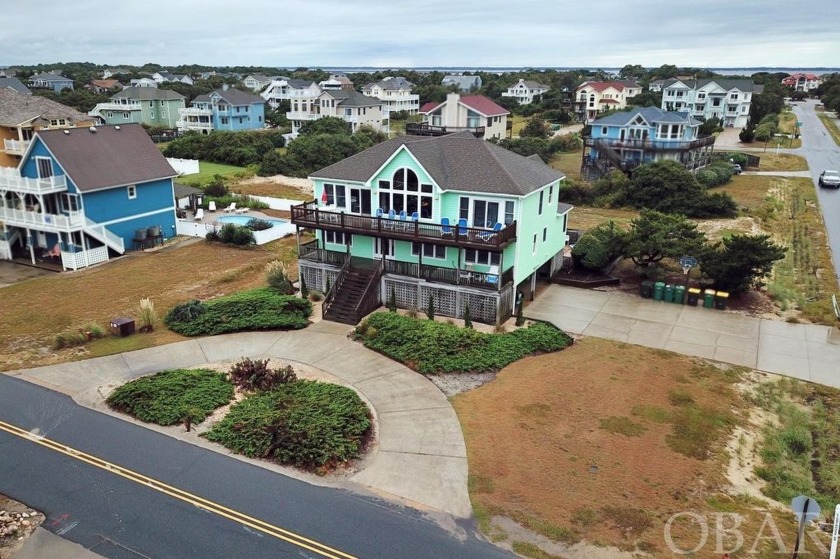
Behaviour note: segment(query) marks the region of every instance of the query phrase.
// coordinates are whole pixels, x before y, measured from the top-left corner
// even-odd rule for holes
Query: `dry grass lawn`
[[[569,228],[574,229],[587,230],[595,227],[600,224],[612,220],[627,230],[630,226],[630,221],[638,216],[638,212],[631,209],[613,209],[576,206],[570,214],[569,221]]]
[[[572,152],[570,153],[558,153],[553,156],[549,162],[549,166],[565,174],[568,178],[577,180],[580,179],[581,156],[581,152]]]
[[[774,182],[776,182],[776,177],[770,177],[758,175],[737,175],[732,177],[731,181],[725,185],[713,189],[712,192],[724,192],[730,194],[739,207],[745,208],[750,211],[758,209],[762,207],[766,204],[770,189]]]
[[[722,510],[745,514],[744,534],[756,534],[766,506],[755,498],[728,496],[729,485],[725,473],[731,457],[724,447],[735,425],[743,421],[749,407],[736,386],[744,373],[734,369],[725,371],[707,362],[667,352],[588,337],[561,352],[523,359],[502,370],[495,380],[475,390],[455,396],[453,403],[464,430],[468,453],[471,498],[482,527],[497,541],[520,537],[505,532],[498,517],[511,518],[555,542],[568,545],[581,540],[601,546],[615,546],[625,551],[644,550],[656,557],[670,556],[662,528],[672,514],[683,511],[706,514]],[[695,546],[698,539],[698,528],[675,523],[672,535],[684,550]],[[694,557],[720,557],[712,544],[697,552]],[[790,537],[792,527],[782,514],[776,524]],[[606,555],[567,554],[563,557],[601,557]]]
[[[768,153],[760,153],[760,162],[758,170],[763,172],[782,171],[804,171],[809,169],[807,162],[803,157],[797,155],[781,153]]]
[[[266,182],[241,182],[230,188],[239,194],[259,196],[263,196],[303,201],[312,199],[312,196],[304,192],[299,188],[294,186],[274,183],[266,180]]]
[[[175,304],[190,299],[206,299],[265,284],[264,266],[273,259],[283,260],[291,277],[297,277],[296,243],[293,236],[263,246],[250,249],[239,249],[219,244],[200,242],[169,247],[159,251],[134,253],[107,264],[76,272],[51,275],[0,289],[0,306],[3,310],[3,319],[0,324],[0,370],[23,368],[159,345],[183,339],[160,325],[152,334],[139,334],[125,338],[105,338],[90,343],[85,347],[56,351],[51,349],[55,335],[68,330],[77,330],[88,324],[95,323],[106,329],[112,318],[122,316],[138,317],[140,298],[150,297],[160,318]]]

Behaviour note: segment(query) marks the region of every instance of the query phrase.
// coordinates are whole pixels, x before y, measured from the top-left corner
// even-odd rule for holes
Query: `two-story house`
[[[316,200],[292,207],[292,222],[299,228],[315,230],[315,240],[299,245],[299,271],[309,288],[327,290],[324,318],[353,324],[393,295],[399,308],[426,309],[431,299],[437,314],[461,318],[468,303],[472,319],[490,323],[505,321],[513,312],[516,290],[534,290],[537,274],[551,275],[560,267],[567,238],[567,215],[572,207],[558,202],[560,183],[564,176],[537,159],[525,158],[466,132],[438,137],[399,136],[311,174]]]
[[[158,83],[153,78],[143,77],[143,78],[130,79],[130,87],[147,88],[158,88]]]
[[[782,80],[782,84],[792,88],[796,91],[810,92],[818,88],[822,83],[822,79],[820,76],[810,73],[795,73]]]
[[[449,93],[445,101],[441,103],[430,102],[423,105],[419,112],[424,115],[424,123],[406,123],[406,133],[413,135],[442,135],[464,131],[468,131],[479,137],[486,139],[497,138],[504,138],[507,133],[507,116],[511,113],[485,96],[477,95],[462,96],[457,93]]]
[[[0,258],[8,259],[24,255],[35,265],[40,261],[51,260],[66,269],[74,270],[103,262],[132,248],[135,239],[152,237],[162,240],[175,235],[175,215],[173,181],[176,173],[139,124],[38,131],[31,141],[18,168],[0,168]]]
[[[36,89],[48,89],[58,93],[65,89],[72,90],[74,89],[74,83],[72,79],[53,73],[39,73],[30,77],[29,82],[29,86]]]
[[[179,111],[185,107],[185,97],[172,90],[143,87],[128,87],[112,96],[108,102],[97,104],[88,114],[97,117],[108,124],[122,124],[135,123],[144,124],[148,126],[175,129],[179,116]]]
[[[287,113],[287,117],[292,123],[292,135],[296,136],[305,122],[312,121],[328,116],[340,118],[351,124],[352,131],[356,131],[359,127],[364,125],[383,132],[389,133],[389,123],[388,114],[382,110],[382,102],[377,99],[369,97],[357,92],[339,89],[323,91],[315,100],[301,99],[291,100],[291,110]]]
[[[575,96],[581,104],[585,103],[585,113],[581,115],[584,122],[588,122],[598,117],[599,114],[613,110],[622,110],[627,107],[627,100],[641,93],[642,89],[640,85],[631,81],[587,81],[576,87]]]
[[[379,99],[383,105],[383,110],[388,113],[401,111],[411,115],[418,113],[420,105],[419,102],[419,95],[411,93],[414,84],[402,77],[391,77],[389,76],[380,81],[367,84],[362,88],[362,94]]]
[[[243,81],[244,86],[254,91],[260,91],[271,83],[272,78],[265,75],[256,73],[258,74],[251,74],[245,77]]]
[[[94,119],[74,109],[43,97],[19,92],[13,88],[0,89],[0,140],[0,167],[17,167],[36,133],[41,130],[48,130],[91,126],[94,122]]]
[[[508,88],[507,91],[502,93],[502,97],[506,97],[515,98],[521,106],[532,103],[535,97],[542,95],[550,90],[549,86],[530,80],[519,79],[517,83]]]
[[[748,120],[752,96],[763,92],[764,86],[755,84],[751,79],[727,79],[713,78],[711,79],[671,79],[666,81],[663,92],[661,109],[671,111],[687,111],[691,116],[705,121],[712,118],[719,118],[725,127],[745,127]]]
[[[482,80],[480,76],[476,76],[459,74],[451,74],[446,76],[441,80],[441,84],[445,87],[456,86],[460,92],[471,92],[476,91],[482,87]]]
[[[265,128],[265,102],[262,97],[231,88],[222,88],[205,95],[200,95],[194,99],[189,108],[180,109],[177,127],[180,131],[198,131],[204,133],[212,131],[232,131],[257,130]]]
[[[710,163],[715,140],[714,136],[699,138],[699,130],[702,122],[693,118],[684,112],[670,112],[654,107],[648,107],[612,113],[591,122],[591,135],[584,139],[584,155],[580,174],[587,180],[595,180],[615,169],[628,172],[638,165],[666,159],[680,162],[688,170],[695,171],[704,167]]]
[[[354,91],[354,83],[343,73],[332,73],[329,79],[322,81],[318,83],[319,87],[324,91],[331,90],[339,90]]]
[[[273,109],[277,109],[282,101],[302,100],[310,103],[316,99],[322,91],[314,81],[295,79],[284,77],[277,77],[262,91],[260,95],[269,105]]]

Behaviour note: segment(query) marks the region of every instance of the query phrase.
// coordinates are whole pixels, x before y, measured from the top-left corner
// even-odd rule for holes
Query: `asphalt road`
[[[807,100],[794,105],[794,112],[802,124],[802,148],[795,151],[805,157],[808,163],[817,191],[819,201],[822,209],[834,266],[836,274],[840,277],[840,189],[819,188],[817,183],[819,175],[823,170],[828,169],[840,170],[840,146],[836,145],[815,112],[816,100]]]
[[[317,487],[169,437],[119,419],[79,406],[68,397],[0,374],[0,420],[25,429],[266,522],[338,550],[335,555],[319,554],[289,543],[117,475],[15,435],[0,430],[0,491],[46,514],[45,528],[111,559],[163,558],[312,557],[475,559],[510,558],[514,556],[475,537],[473,526],[455,525],[448,531],[418,512],[372,498],[332,488]]]

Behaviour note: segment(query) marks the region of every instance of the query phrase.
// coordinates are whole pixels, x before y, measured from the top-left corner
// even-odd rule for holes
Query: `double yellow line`
[[[172,486],[62,444],[29,432],[0,420],[0,430],[32,442],[137,483],[253,529],[330,559],[358,559],[353,556],[305,537],[226,507]]]

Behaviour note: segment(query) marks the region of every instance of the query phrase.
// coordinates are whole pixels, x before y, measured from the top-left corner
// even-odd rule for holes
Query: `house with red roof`
[[[462,96],[457,93],[449,93],[445,101],[438,103],[426,103],[421,107],[419,112],[425,116],[422,123],[418,124],[406,123],[406,134],[416,135],[439,136],[457,132],[468,131],[479,137],[486,139],[495,138],[505,138],[507,131],[507,117],[511,113],[488,98],[481,95],[474,95]]]
[[[642,87],[635,82],[631,81],[592,82],[586,81],[576,88],[576,97],[580,103],[585,102],[584,114],[580,115],[585,123],[598,117],[599,114],[614,110],[621,110],[627,107],[627,100],[642,92]]]
[[[795,73],[783,79],[781,84],[792,88],[796,91],[808,92],[817,89],[822,83],[822,79],[821,77],[811,73]]]

